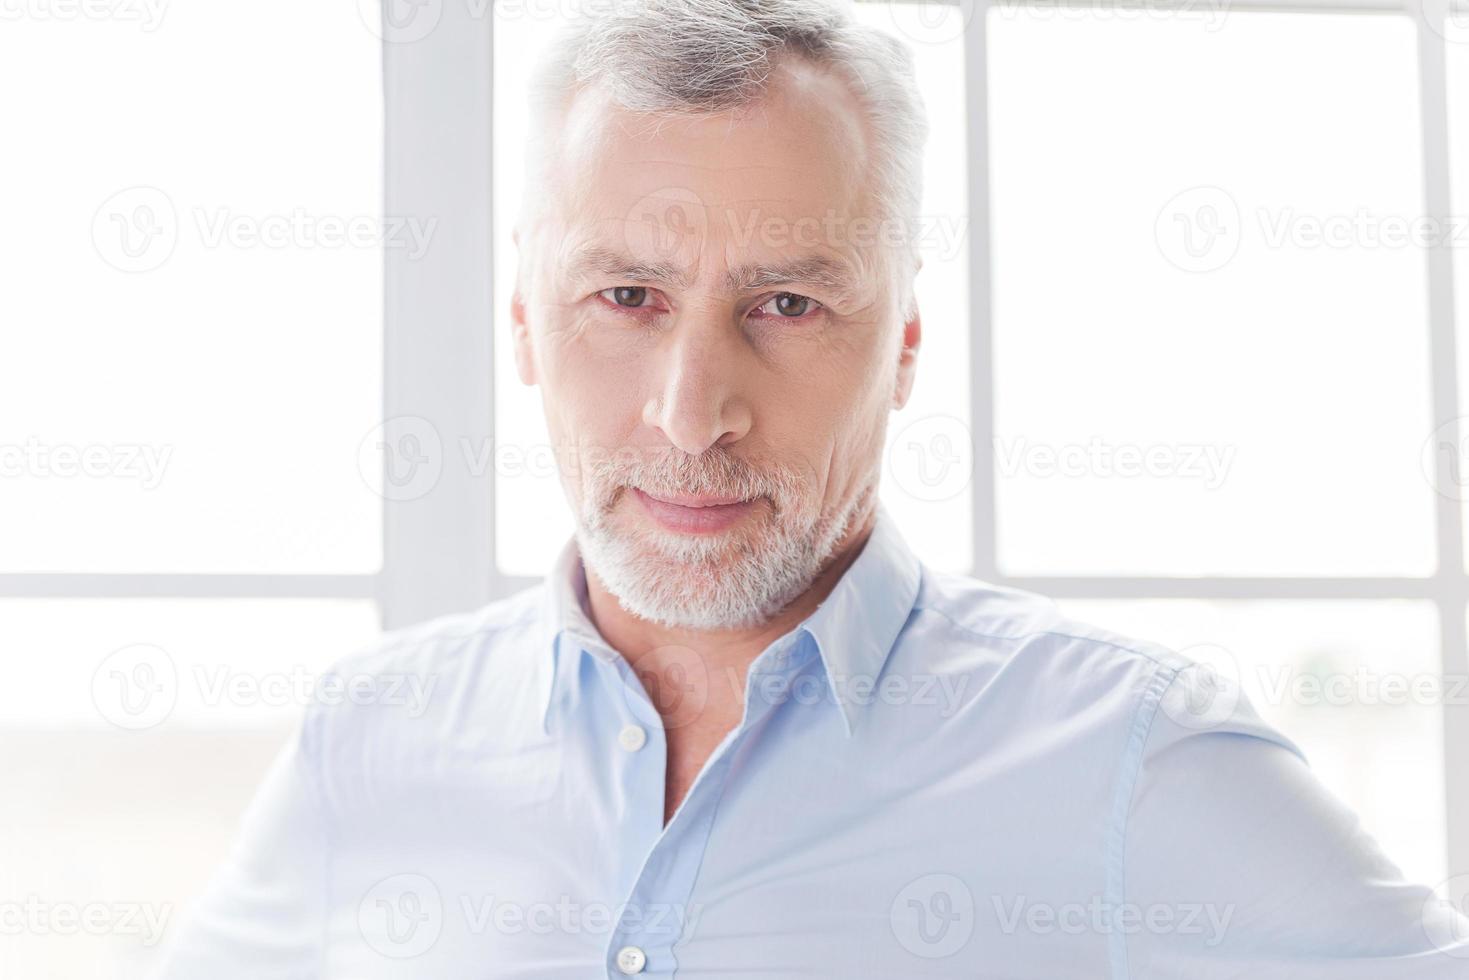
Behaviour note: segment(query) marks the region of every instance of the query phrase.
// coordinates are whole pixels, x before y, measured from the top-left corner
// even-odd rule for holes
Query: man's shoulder
[[[1063,669],[1077,680],[1157,676],[1166,681],[1195,662],[1187,653],[1146,637],[1118,631],[1064,611],[1054,598],[1032,590],[1002,585],[972,576],[926,568],[910,625],[958,653],[958,662],[976,669],[1050,672]]]
[[[1278,744],[1300,756],[1300,748],[1263,719],[1242,686],[1241,666],[1217,644],[1177,647],[1140,635],[1119,631],[1066,612],[1048,595],[951,573],[926,572],[910,630],[921,642],[907,644],[907,670],[924,663],[940,663],[945,671],[962,674],[963,683],[974,693],[972,717],[986,721],[999,716],[1020,732],[1057,724],[1091,731],[1116,748],[1127,750],[1138,763],[1144,743],[1155,752],[1190,736],[1217,734],[1247,735]]]
[[[369,644],[346,654],[335,662],[333,669],[340,672],[362,673],[418,665],[447,666],[470,655],[487,652],[512,638],[519,640],[539,625],[545,582],[539,582],[470,610],[448,613],[385,631]]]

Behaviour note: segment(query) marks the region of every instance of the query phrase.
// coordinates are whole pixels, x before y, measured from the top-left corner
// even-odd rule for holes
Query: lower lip
[[[734,525],[753,508],[755,500],[703,507],[690,507],[657,500],[635,487],[631,491],[646,510],[656,521],[669,530],[682,533],[710,533],[724,530]]]

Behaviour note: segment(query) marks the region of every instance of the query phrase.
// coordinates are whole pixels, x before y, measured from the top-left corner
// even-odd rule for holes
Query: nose
[[[691,455],[698,455],[714,444],[729,445],[747,435],[753,418],[743,388],[748,379],[742,343],[735,328],[716,317],[700,314],[698,323],[678,323],[657,351],[659,378],[644,408],[643,423],[659,431],[670,443]]]

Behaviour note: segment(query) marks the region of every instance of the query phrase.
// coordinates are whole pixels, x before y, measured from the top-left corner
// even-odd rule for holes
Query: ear
[[[515,362],[518,376],[524,385],[532,386],[538,383],[535,367],[535,358],[524,293],[524,285],[527,277],[525,271],[528,258],[524,250],[520,249],[520,236],[517,228],[512,233],[512,239],[519,253],[516,282],[511,299],[511,326]]]
[[[915,298],[912,315],[902,327],[902,339],[898,357],[897,374],[892,407],[897,411],[905,406],[911,394],[916,371],[918,351],[921,343],[921,319]]]

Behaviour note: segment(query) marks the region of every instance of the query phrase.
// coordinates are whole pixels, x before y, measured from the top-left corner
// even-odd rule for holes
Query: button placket
[[[611,935],[607,953],[614,975],[634,973],[667,977],[677,968],[672,949],[681,940],[689,915],[688,904],[731,767],[751,732],[756,730],[761,719],[788,699],[788,689],[770,698],[750,699],[751,685],[757,672],[788,677],[809,661],[812,652],[798,640],[757,659],[747,679],[745,710],[740,723],[717,747],[666,827],[662,825],[661,798],[658,816],[659,830],[628,893],[627,913]],[[648,732],[635,724],[626,724],[618,736],[619,745],[629,751],[622,741],[629,728],[640,728],[648,738],[661,737],[661,727]],[[660,789],[665,788],[663,766],[658,766],[657,780]]]
[[[655,970],[659,976],[669,975],[677,968],[672,947],[686,938],[683,933],[689,914],[689,902],[732,765],[761,718],[786,700],[783,696],[746,712],[746,718],[719,746],[696,779],[680,807],[651,848],[630,893],[626,907],[639,913],[636,924],[625,920],[619,924],[609,945],[618,949],[618,957],[627,949],[637,949],[645,955],[639,972]],[[799,658],[782,660],[782,672],[797,670],[805,660]]]

